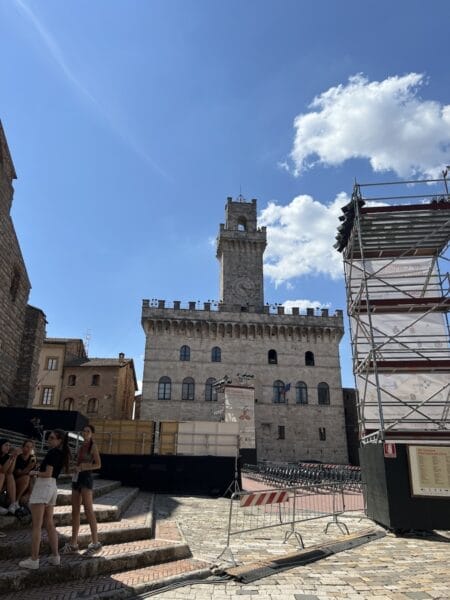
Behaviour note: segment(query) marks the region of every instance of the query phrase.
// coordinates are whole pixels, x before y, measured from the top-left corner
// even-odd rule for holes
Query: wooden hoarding
[[[129,420],[101,420],[90,420],[95,427],[95,439],[101,453],[114,454],[153,454],[154,430],[155,425],[153,421]]]

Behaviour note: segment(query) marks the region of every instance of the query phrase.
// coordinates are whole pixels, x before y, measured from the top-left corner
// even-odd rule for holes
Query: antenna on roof
[[[92,335],[91,337],[91,330],[87,328],[86,333],[83,341],[84,345],[86,354],[88,357],[89,345]]]

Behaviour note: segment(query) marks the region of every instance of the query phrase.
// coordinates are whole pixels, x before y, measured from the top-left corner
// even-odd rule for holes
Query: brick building
[[[158,421],[217,420],[222,418],[222,396],[216,394],[213,383],[226,375],[236,382],[238,373],[248,373],[254,376],[256,439],[258,458],[272,460],[319,460],[338,463],[348,461],[338,346],[343,333],[342,310],[331,316],[325,308],[319,314],[311,308],[303,315],[295,306],[289,315],[280,305],[274,312],[264,301],[263,278],[263,255],[266,244],[266,229],[257,227],[256,202],[233,201],[230,197],[226,205],[226,223],[221,224],[217,244],[217,255],[220,265],[220,301],[217,307],[206,301],[202,307],[191,301],[185,309],[177,300],[168,308],[162,299],[156,304],[143,300],[142,323],[146,337],[141,413],[142,418]]]
[[[41,310],[27,305],[31,286],[10,213],[14,194],[13,184],[16,174],[2,126],[0,121],[0,405],[22,406],[26,407],[31,405],[36,383],[38,357],[45,334],[45,315]]]
[[[46,409],[76,410],[87,416],[105,419],[132,419],[134,399],[137,384],[133,360],[125,357],[121,352],[117,358],[87,358],[82,339],[60,338],[47,338],[44,343],[39,360],[39,380],[34,400],[33,406]]]

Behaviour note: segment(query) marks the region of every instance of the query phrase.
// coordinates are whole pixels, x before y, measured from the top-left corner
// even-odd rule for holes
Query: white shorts
[[[56,505],[57,493],[56,478],[41,478],[37,477],[30,497],[29,504],[35,504]]]

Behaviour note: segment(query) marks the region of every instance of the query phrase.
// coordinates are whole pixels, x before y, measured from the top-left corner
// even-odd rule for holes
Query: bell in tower
[[[255,199],[248,203],[241,197],[236,201],[228,197],[225,209],[225,224],[220,224],[220,231],[217,240],[217,257],[220,263],[220,298],[225,310],[236,311],[262,312],[264,304],[263,273],[263,255],[267,244],[266,239],[266,227],[257,228],[257,208]]]

